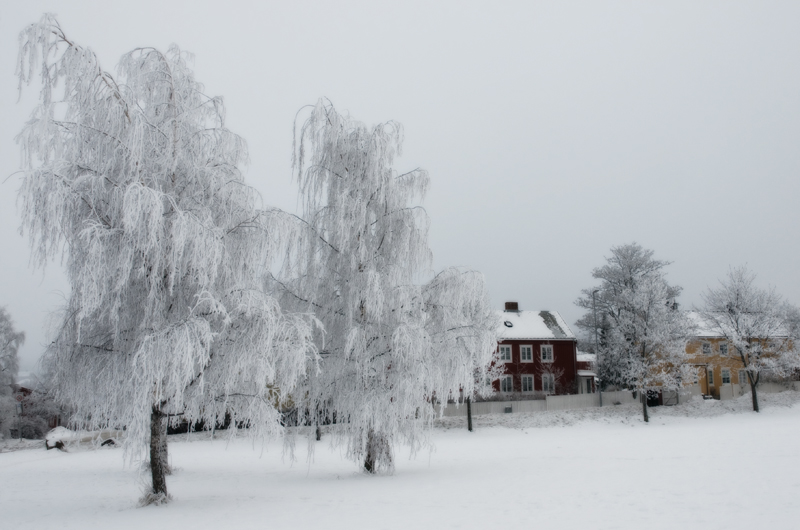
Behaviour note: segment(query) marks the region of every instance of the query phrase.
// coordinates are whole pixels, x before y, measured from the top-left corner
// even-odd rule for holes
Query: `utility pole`
[[[593,309],[594,326],[595,344],[596,368],[599,366],[599,348],[597,328],[596,303],[595,297],[597,292],[599,292],[599,289],[595,289],[592,293]],[[600,380],[598,375],[597,382],[597,390],[599,398],[599,406],[602,407],[602,394],[600,386]]]

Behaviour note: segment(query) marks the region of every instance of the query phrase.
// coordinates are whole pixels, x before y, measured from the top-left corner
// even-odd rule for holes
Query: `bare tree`
[[[432,254],[427,244],[428,220],[425,210],[415,203],[425,195],[429,176],[421,168],[400,174],[392,167],[402,145],[402,126],[392,121],[371,128],[338,113],[330,104],[320,101],[298,130],[295,167],[304,200],[303,220],[307,227],[286,267],[281,280],[288,308],[312,311],[323,324],[325,332],[318,337],[318,347],[323,353],[322,372],[311,369],[300,400],[309,411],[322,411],[341,422],[333,432],[335,440],[346,444],[348,455],[370,472],[392,469],[392,445],[399,439],[416,449],[426,444],[435,413],[433,404],[463,390],[469,396],[475,388],[475,371],[487,371],[496,347],[496,317],[491,308],[482,275],[469,270],[447,269],[426,282]]]
[[[680,388],[681,382],[692,375],[692,369],[686,362],[685,346],[692,329],[692,324],[683,312],[679,311],[675,301],[682,288],[667,283],[663,269],[669,262],[653,259],[653,250],[647,250],[635,243],[612,248],[606,265],[593,271],[593,277],[602,281],[599,286],[583,290],[583,296],[575,303],[588,311],[577,325],[594,333],[596,322],[603,334],[597,361],[600,377],[607,383],[640,392],[644,421],[649,421],[646,396],[647,390]]]
[[[732,268],[716,289],[709,288],[703,295],[704,307],[702,314],[704,322],[716,333],[731,343],[746,374],[751,390],[753,411],[759,412],[757,389],[761,377],[767,372],[780,376],[785,375],[797,367],[796,352],[790,331],[797,329],[797,309],[786,305],[774,289],[760,289],[754,285],[756,276],[745,267]]]
[[[165,428],[169,417],[212,424],[229,413],[233,423],[247,421],[253,435],[276,434],[280,428],[271,392],[290,392],[314,349],[309,319],[283,314],[276,300],[263,289],[263,277],[285,232],[276,212],[258,209],[259,197],[243,180],[238,167],[248,159],[244,140],[226,128],[223,99],[206,95],[177,46],[164,53],[151,48],[139,48],[121,57],[116,78],[101,68],[94,53],[69,39],[51,15],[21,32],[18,71],[20,89],[36,77],[42,84],[39,105],[19,136],[24,174],[20,194],[24,228],[30,236],[34,261],[40,265],[61,255],[72,287],[59,332],[45,354],[44,365],[53,375],[55,396],[76,411],[74,419],[88,428],[126,427],[129,455],[140,456],[149,448],[152,489],[142,501],[159,503],[167,501]]]
[[[565,383],[564,376],[565,372],[563,368],[559,368],[549,364],[545,364],[542,370],[542,374],[549,377],[553,385],[551,392],[552,394],[559,395],[577,393],[577,381],[573,379],[569,383]]]

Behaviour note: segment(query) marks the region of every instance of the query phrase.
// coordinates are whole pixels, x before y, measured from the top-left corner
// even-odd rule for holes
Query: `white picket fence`
[[[579,395],[548,396],[544,399],[515,401],[497,401],[472,403],[472,415],[512,413],[554,411],[593,408],[600,406],[598,394],[577,394]],[[634,398],[631,391],[610,391],[602,393],[602,406],[606,407],[639,402],[638,397]],[[699,385],[693,385],[684,389],[678,394],[674,392],[664,392],[664,403],[672,405],[686,402],[694,396],[702,394]],[[782,383],[762,383],[758,385],[759,392],[768,393],[776,393],[788,390],[800,391],[800,381]],[[719,387],[720,400],[726,400],[734,399],[750,391],[749,385],[741,386],[737,384]],[[447,417],[462,417],[467,415],[466,403],[459,404],[451,403],[444,408],[443,415]]]
[[[750,392],[750,388],[749,384],[742,385],[738,384],[728,384],[719,387],[719,394],[720,400],[726,400],[735,399]],[[788,390],[800,391],[800,382],[796,381],[789,381],[785,383],[774,383],[770,382],[758,384],[758,393],[777,393]]]
[[[598,394],[578,394],[574,395],[553,396],[549,395],[545,399],[535,400],[476,402],[471,405],[473,415],[530,412],[538,412],[564,410],[592,408],[600,406]],[[602,392],[603,407],[638,402],[638,398],[633,398],[631,391]],[[466,403],[459,404],[451,403],[444,408],[443,416],[450,417],[466,416],[467,412]]]

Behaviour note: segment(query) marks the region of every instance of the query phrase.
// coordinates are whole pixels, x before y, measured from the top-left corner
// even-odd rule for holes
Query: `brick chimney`
[[[518,306],[518,302],[505,302],[505,311],[510,312],[518,312],[519,310]]]

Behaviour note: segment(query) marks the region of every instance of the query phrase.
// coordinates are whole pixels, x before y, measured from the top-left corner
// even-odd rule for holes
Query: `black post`
[[[468,431],[471,432],[473,431],[472,415],[471,408],[471,400],[472,399],[468,398],[466,399],[467,409],[468,427]]]

